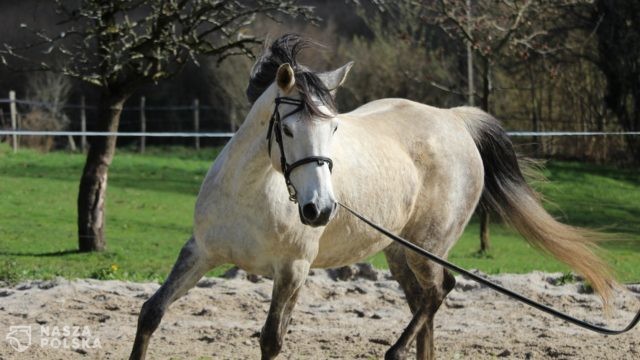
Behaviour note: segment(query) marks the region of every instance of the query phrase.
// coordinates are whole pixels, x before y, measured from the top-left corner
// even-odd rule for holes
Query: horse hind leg
[[[130,358],[132,360],[144,359],[152,335],[159,325],[164,314],[169,305],[182,296],[197,283],[197,282],[207,271],[216,266],[198,247],[193,236],[183,247],[173,268],[167,279],[154,295],[145,302],[142,307],[139,315],[136,335]]]
[[[411,312],[414,316],[420,310],[420,306],[423,295],[423,291],[414,274],[407,264],[403,246],[395,243],[384,249],[385,256],[390,270],[394,278],[399,284],[404,293]],[[409,340],[406,336],[402,343],[397,342],[387,353],[385,359],[405,359],[409,344],[404,344]]]
[[[303,260],[297,260],[280,265],[274,270],[274,283],[272,293],[272,298],[270,307],[266,322],[261,332],[260,340],[262,359],[267,360],[273,359],[280,353],[287,327],[290,321],[292,312],[301,288],[305,281],[310,267],[310,262]]]
[[[447,270],[443,268],[443,279],[441,285],[438,289],[430,292],[426,292],[425,297],[430,297],[430,300],[426,302],[431,305],[427,309],[427,320],[423,327],[419,332],[417,336],[417,354],[416,358],[420,360],[428,360],[435,359],[434,332],[434,317],[440,306],[448,294],[455,286],[455,277]]]
[[[392,247],[385,251],[394,278],[399,282],[405,294],[413,315],[412,319],[396,343],[385,353],[385,359],[404,359],[412,342],[417,339],[417,348],[416,359],[421,360],[434,359],[435,355],[433,339],[433,320],[436,313],[445,297],[455,287],[455,278],[448,271],[437,265],[422,258],[414,256],[411,261],[419,262],[412,267],[408,263],[405,250],[394,245],[396,249]]]

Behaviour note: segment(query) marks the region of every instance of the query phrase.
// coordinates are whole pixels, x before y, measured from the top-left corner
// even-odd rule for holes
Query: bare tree
[[[232,131],[235,131],[242,122],[250,109],[250,105],[246,98],[245,94],[247,83],[247,79],[253,64],[249,59],[244,58],[220,63],[216,61],[212,61],[207,64],[208,79],[214,91],[211,92],[211,101],[218,108],[223,110],[229,122]]]
[[[599,52],[595,61],[607,80],[607,90],[605,101],[607,105],[616,115],[621,126],[625,131],[634,132],[640,131],[640,3],[636,1],[604,0],[598,0],[591,19],[597,27],[597,36]],[[627,145],[636,162],[640,162],[640,139],[636,136],[626,136]]]
[[[310,18],[311,7],[297,5],[294,0],[255,0],[250,2],[230,0],[156,0],[144,1],[122,0],[107,1],[95,0],[81,0],[77,7],[69,8],[65,0],[55,0],[56,8],[62,20],[63,30],[53,35],[24,24],[23,29],[31,32],[35,41],[18,47],[7,43],[0,51],[0,60],[11,67],[10,59],[30,63],[30,67],[20,66],[24,70],[43,70],[54,71],[94,85],[101,90],[96,130],[106,132],[117,132],[123,105],[135,90],[148,83],[156,82],[175,75],[189,62],[197,62],[198,55],[212,56],[221,61],[232,55],[251,55],[251,45],[259,42],[247,31],[248,27],[260,13],[273,18],[280,15],[298,15]],[[99,251],[105,249],[105,207],[108,170],[115,152],[116,136],[92,138],[79,186],[78,203],[78,234],[80,251]],[[52,62],[36,62],[29,55],[34,47],[51,55]]]
[[[72,88],[70,80],[63,75],[51,72],[36,72],[31,74],[27,77],[26,86],[26,98],[38,103],[32,106],[45,109],[58,117],[63,126],[67,124],[67,119],[63,119],[63,110],[68,100]]]
[[[467,44],[472,53],[467,55],[479,59],[481,83],[479,94],[480,99],[479,104],[482,109],[489,112],[491,107],[491,96],[493,92],[492,72],[495,67],[506,62],[514,62],[526,63],[535,56],[540,57],[549,56],[559,51],[562,47],[559,37],[558,15],[562,12],[563,7],[571,5],[577,1],[571,0],[552,1],[548,0],[501,0],[497,1],[479,0],[437,0],[427,6],[432,14],[426,19],[437,25],[456,41]],[[489,213],[480,208],[481,232],[480,230],[481,251],[488,251],[490,247],[489,226]],[[536,129],[539,119],[539,108],[536,95],[532,92],[532,120]],[[531,72],[530,80],[532,87],[535,80]],[[469,88],[473,86],[473,79],[469,79]]]
[[[69,98],[72,87],[70,79],[62,74],[51,72],[33,72],[27,77],[26,86],[26,98],[32,101],[31,108],[31,112],[39,112],[40,118],[46,117],[56,130],[64,129],[70,122],[64,111],[64,108]],[[72,136],[67,136],[70,150],[75,151],[75,143]],[[39,137],[35,137],[35,141]]]

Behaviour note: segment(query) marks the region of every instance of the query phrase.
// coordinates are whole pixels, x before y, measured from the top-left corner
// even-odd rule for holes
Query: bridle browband
[[[281,168],[283,172],[288,192],[290,201],[297,203],[297,192],[289,177],[293,170],[303,165],[315,162],[318,166],[322,166],[326,163],[329,167],[329,171],[332,172],[333,166],[333,162],[330,158],[322,156],[311,156],[300,159],[291,164],[287,163],[282,135],[282,125],[281,121],[286,118],[303,110],[306,107],[304,101],[298,99],[286,97],[275,97],[275,108],[270,120],[267,136],[268,144],[268,153],[271,157],[272,136],[275,132],[275,140],[279,147]],[[285,115],[281,117],[279,111],[279,104],[295,105],[297,107]]]

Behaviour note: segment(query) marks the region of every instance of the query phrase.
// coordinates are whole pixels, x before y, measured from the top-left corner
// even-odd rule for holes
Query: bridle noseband
[[[333,166],[333,162],[330,158],[322,156],[311,156],[303,158],[288,165],[285,154],[282,133],[282,120],[290,116],[303,110],[305,106],[304,101],[297,99],[286,97],[275,97],[275,108],[270,120],[267,136],[268,144],[268,153],[271,157],[271,145],[272,134],[275,133],[275,139],[280,151],[280,162],[289,194],[289,200],[297,204],[297,192],[290,179],[291,172],[298,167],[310,163],[315,163],[319,166],[323,166],[325,163],[328,164],[330,172],[332,172]],[[279,104],[296,105],[295,109],[281,117],[279,113]]]

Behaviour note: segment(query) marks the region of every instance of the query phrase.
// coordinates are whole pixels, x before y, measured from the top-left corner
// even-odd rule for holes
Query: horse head
[[[297,203],[301,222],[314,227],[327,225],[335,213],[336,205],[331,176],[333,165],[331,158],[331,145],[339,125],[334,98],[335,92],[344,81],[353,63],[351,62],[333,71],[317,73],[302,65],[298,65],[295,58],[297,54],[305,45],[305,41],[296,36],[278,38],[255,65],[247,94],[251,101],[252,93],[258,88],[255,83],[259,80],[271,79],[270,91],[261,90],[259,98],[254,100],[254,106],[269,106],[271,116],[267,130],[268,152],[273,168],[283,174],[291,200]],[[273,75],[265,74],[269,69]]]

